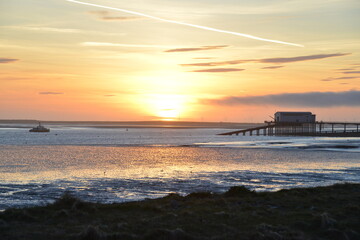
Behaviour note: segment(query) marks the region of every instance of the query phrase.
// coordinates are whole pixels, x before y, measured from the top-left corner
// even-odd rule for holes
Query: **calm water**
[[[124,128],[84,128],[52,127],[51,133],[29,133],[28,129],[8,128],[0,128],[0,208],[27,206],[45,204],[59,197],[66,190],[87,201],[106,202],[118,202],[158,197],[174,192],[185,194],[195,191],[205,191],[222,192],[235,185],[243,185],[258,191],[297,187],[327,185],[339,182],[360,182],[360,138],[261,137],[239,136],[215,136],[219,133],[229,130],[216,129]]]

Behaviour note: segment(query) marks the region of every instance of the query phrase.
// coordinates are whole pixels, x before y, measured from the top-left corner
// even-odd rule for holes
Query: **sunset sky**
[[[233,122],[260,122],[266,120],[277,111],[311,111],[316,114],[318,120],[331,121],[360,121],[360,0],[159,0],[81,0],[81,2],[106,6],[112,9],[86,5],[64,0],[0,0],[0,119],[79,120],[109,121],[144,120],[222,121]],[[247,34],[257,37],[284,42],[280,43],[248,38],[240,35]],[[136,12],[140,14],[125,13],[119,9]],[[215,30],[239,33],[235,35]],[[214,29],[202,29],[191,25]]]

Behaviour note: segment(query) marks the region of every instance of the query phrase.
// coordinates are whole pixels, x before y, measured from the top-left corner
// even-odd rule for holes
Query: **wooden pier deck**
[[[265,121],[266,125],[262,126],[223,133],[217,135],[241,135],[245,136],[247,135],[254,136],[252,135],[261,136],[259,135],[266,136],[317,136],[340,137],[360,137],[360,123],[338,122],[324,122],[320,122],[310,123],[288,123],[266,122]]]

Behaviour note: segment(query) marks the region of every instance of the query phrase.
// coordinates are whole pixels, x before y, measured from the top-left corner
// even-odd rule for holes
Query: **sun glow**
[[[187,101],[187,97],[182,95],[167,95],[157,94],[155,95],[150,95],[148,98],[147,102],[149,106],[149,110],[152,115],[165,121],[178,120],[184,115],[187,110],[188,110],[186,105]]]

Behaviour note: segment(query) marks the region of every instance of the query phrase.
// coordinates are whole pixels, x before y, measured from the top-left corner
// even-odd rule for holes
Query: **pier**
[[[252,135],[261,136],[317,136],[340,137],[360,137],[360,123],[340,122],[321,122],[308,123],[278,122],[272,121],[270,122],[266,122],[265,121],[266,125],[258,127],[251,128],[235,131],[218,134],[219,135],[240,135],[247,136],[245,135],[254,136]]]

